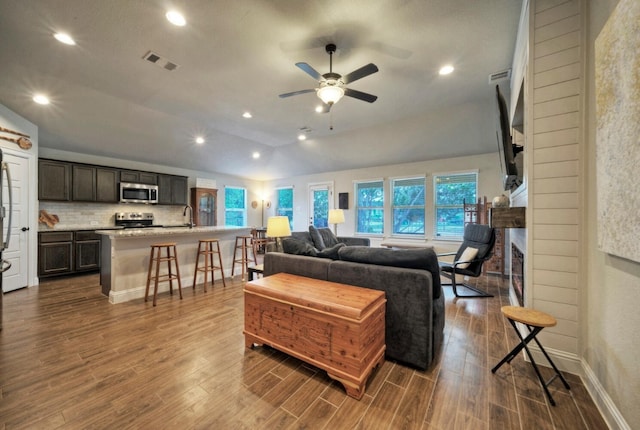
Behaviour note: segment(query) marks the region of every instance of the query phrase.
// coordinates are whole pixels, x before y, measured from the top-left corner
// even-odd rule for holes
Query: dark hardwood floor
[[[557,407],[549,405],[530,366],[520,356],[493,375],[489,370],[516,342],[516,337],[500,313],[500,306],[506,303],[507,288],[499,277],[480,278],[477,285],[496,294],[494,299],[453,299],[450,288],[445,288],[447,299],[445,341],[436,364],[422,372],[387,360],[374,373],[367,386],[365,395],[360,402],[346,395],[341,385],[328,378],[325,373],[270,348],[244,348],[242,283],[238,276],[223,289],[221,282],[204,294],[202,287],[184,289],[184,300],[165,294],[159,295],[157,308],[140,300],[112,306],[101,293],[97,274],[44,282],[38,287],[16,291],[4,295],[4,326],[0,334],[0,429],[50,429],[123,428],[274,429],[281,428],[356,429],[607,429],[606,425],[578,377],[566,374],[572,389],[567,392],[557,379],[551,386]]]

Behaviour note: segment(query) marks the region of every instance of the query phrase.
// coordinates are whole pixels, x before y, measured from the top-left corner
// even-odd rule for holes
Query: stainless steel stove
[[[120,226],[126,228],[139,228],[162,227],[162,225],[154,224],[154,217],[153,213],[133,212],[121,212],[115,214],[115,225]]]

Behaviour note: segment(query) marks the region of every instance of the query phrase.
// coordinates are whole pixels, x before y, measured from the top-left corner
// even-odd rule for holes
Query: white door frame
[[[313,202],[312,193],[315,191],[324,190],[328,190],[328,209],[334,209],[333,194],[334,184],[332,180],[328,182],[308,183],[308,190],[307,194],[308,198],[307,211],[307,226],[313,224],[312,220],[313,210]]]

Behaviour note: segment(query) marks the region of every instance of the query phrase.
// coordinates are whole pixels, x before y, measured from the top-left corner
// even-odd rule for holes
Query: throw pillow
[[[457,261],[462,261],[466,262],[464,263],[459,264],[455,267],[465,269],[470,265],[470,261],[474,259],[477,255],[478,253],[478,249],[476,248],[470,247],[466,247],[460,257]]]
[[[311,225],[309,227],[309,234],[313,242],[314,247],[318,249],[319,250],[323,250],[326,246],[326,245],[323,240],[323,238],[319,231],[315,226]]]
[[[339,258],[339,251],[341,247],[347,246],[343,243],[339,243],[331,247],[328,247],[318,252],[316,256],[322,258],[326,258],[334,260],[338,260]]]
[[[341,242],[339,242],[339,241],[333,232],[330,228],[321,228],[317,229],[321,236],[325,247],[332,247]]]
[[[311,245],[303,241],[290,238],[282,240],[282,244],[284,253],[291,254],[309,256],[316,257],[318,250]]]

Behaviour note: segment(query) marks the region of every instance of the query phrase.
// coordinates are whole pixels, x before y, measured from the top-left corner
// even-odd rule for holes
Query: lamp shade
[[[266,235],[270,237],[274,237],[276,238],[280,237],[291,236],[291,233],[288,216],[273,216],[268,218]]]
[[[328,85],[320,88],[317,92],[318,97],[326,104],[331,105],[337,103],[341,99],[344,94],[344,90],[340,86]]]
[[[329,209],[328,219],[328,223],[331,224],[337,224],[344,223],[345,221],[344,211],[340,209],[331,209],[330,211]]]

